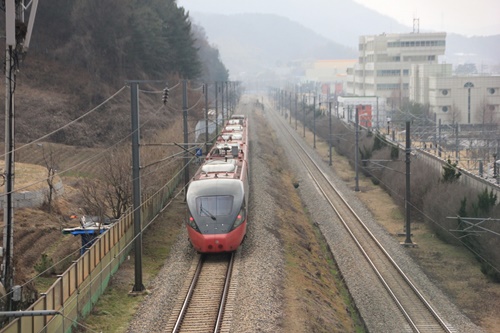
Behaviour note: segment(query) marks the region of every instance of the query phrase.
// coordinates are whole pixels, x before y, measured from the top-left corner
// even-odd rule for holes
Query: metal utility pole
[[[224,126],[224,122],[225,117],[224,112],[224,82],[225,81],[221,82],[221,101],[222,117],[222,126]]]
[[[139,293],[145,290],[142,280],[142,215],[141,213],[142,201],[140,171],[140,149],[139,102],[139,83],[165,83],[165,81],[151,80],[132,80],[125,83],[130,84],[131,96],[131,125],[132,135],[131,139],[132,147],[132,174],[133,196],[134,239],[134,264],[135,280],[132,293]]]
[[[292,93],[290,90],[289,95],[289,123],[291,126],[291,122],[292,106],[292,101],[291,96],[292,98]]]
[[[189,150],[188,141],[189,143],[188,134],[188,119],[187,114],[188,110],[187,99],[187,80],[184,79],[182,82],[183,96],[183,120],[184,142],[184,168],[185,190],[185,196],[187,193],[187,186],[190,180],[189,165]]]
[[[438,143],[437,147],[438,157],[441,157],[441,139],[441,119],[439,119],[438,124]]]
[[[303,136],[305,139],[305,125],[306,127],[305,123],[306,121],[305,104],[306,96],[303,96],[303,101],[302,105],[303,109]]]
[[[5,22],[6,26],[5,33],[6,44],[5,77],[5,86],[6,90],[5,103],[5,163],[4,167],[5,187],[5,200],[3,201],[4,219],[3,257],[2,283],[7,293],[6,308],[12,310],[12,289],[14,280],[13,253],[14,247],[13,243],[14,221],[13,198],[14,193],[15,157],[14,159],[15,137],[14,133],[15,125],[15,106],[14,102],[15,98],[16,74],[19,63],[15,60],[21,60],[28,50],[32,32],[38,4],[38,0],[34,0],[25,7],[24,1],[4,0],[5,10]],[[25,23],[25,11],[31,6],[28,24]]]
[[[358,109],[358,105],[355,110],[355,192],[359,191],[359,186],[358,165],[358,155],[359,147],[358,149],[359,141],[359,130]]]
[[[134,229],[135,269],[135,282],[132,292],[141,292],[145,290],[145,288],[142,282],[142,230],[141,207],[141,193],[140,170],[140,160],[139,147],[140,143],[139,112],[138,82],[134,81],[130,82],[131,94],[131,106],[132,140],[132,162],[133,194],[134,222]]]
[[[331,101],[328,101],[329,109],[329,166],[333,165],[332,164],[332,108]]]
[[[410,122],[406,120],[406,147],[405,152],[406,160],[405,158],[406,168],[406,179],[405,202],[406,219],[405,220],[406,224],[405,228],[406,233],[406,237],[404,245],[413,245],[411,238],[410,215],[410,192],[411,194],[410,187],[410,161],[411,147],[410,126]]]
[[[219,82],[215,81],[215,124],[216,128],[215,135],[217,136],[219,132],[218,127],[218,83]]]
[[[297,115],[298,111],[298,95],[296,92],[295,97],[295,130],[297,130],[297,119],[298,113]]]
[[[229,81],[226,81],[226,91],[227,107],[227,112],[226,116],[228,120],[231,113],[231,95],[229,93]]]
[[[316,146],[316,114],[315,110],[316,104],[316,94],[313,98],[313,147],[315,150]]]
[[[206,83],[204,84],[205,102],[205,127],[206,125],[205,134],[205,153],[208,153],[209,131],[208,111],[208,84]]]

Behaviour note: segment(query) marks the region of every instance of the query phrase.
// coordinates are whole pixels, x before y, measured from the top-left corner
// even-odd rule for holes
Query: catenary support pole
[[[219,86],[218,88],[218,83],[219,82],[215,81],[215,135],[217,136],[219,132],[218,121],[218,92]]]
[[[329,166],[333,165],[332,164],[332,102],[330,101],[328,101],[329,111]]]
[[[183,145],[184,149],[184,176],[185,194],[187,194],[187,186],[190,180],[189,165],[189,148],[188,141],[189,143],[188,134],[188,119],[187,115],[188,111],[187,90],[187,80],[184,79],[182,82],[182,88],[183,94],[182,98],[183,104],[183,121],[184,143]]]
[[[139,86],[138,82],[130,82],[131,94],[131,111],[132,133],[132,166],[133,188],[134,228],[134,232],[135,276],[135,280],[132,292],[141,292],[145,290],[142,280],[142,230],[141,207],[141,193],[140,170],[140,162],[139,147],[140,143],[139,112],[139,95],[138,97]]]
[[[359,182],[358,165],[358,161],[359,147],[358,149],[359,141],[359,125],[358,110],[358,106],[356,106],[355,111],[355,155],[355,192],[359,191]]]
[[[316,94],[313,98],[313,147],[315,150],[316,146]]]
[[[205,102],[205,147],[205,153],[208,153],[209,132],[209,128],[208,109],[208,83],[204,83]]]
[[[406,160],[405,158],[406,170],[406,176],[405,205],[405,210],[406,216],[405,220],[406,224],[406,238],[404,244],[406,245],[413,244],[411,237],[411,230],[410,215],[411,211],[410,198],[411,189],[410,188],[410,174],[411,176],[410,169],[411,144],[410,129],[410,122],[406,120],[406,147],[405,152]]]

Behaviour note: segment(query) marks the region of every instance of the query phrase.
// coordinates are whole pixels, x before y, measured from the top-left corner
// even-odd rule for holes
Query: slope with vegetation
[[[42,169],[32,181],[50,187],[50,180],[55,174],[63,180],[65,194],[59,198],[47,197],[47,203],[38,209],[15,209],[14,224],[14,263],[16,267],[15,284],[23,285],[24,303],[30,303],[55,275],[61,273],[78,253],[81,245],[79,237],[62,236],[61,228],[78,226],[78,221],[67,218],[74,213],[118,217],[131,206],[130,145],[131,125],[130,114],[130,95],[127,80],[157,80],[161,83],[140,83],[141,142],[146,146],[141,148],[142,176],[142,195],[147,196],[156,191],[161,179],[166,179],[179,170],[182,160],[171,157],[181,150],[173,146],[147,146],[148,143],[165,143],[182,142],[182,91],[179,82],[184,79],[189,80],[188,89],[190,108],[188,119],[190,129],[202,115],[202,104],[196,105],[202,98],[201,83],[216,80],[228,80],[228,71],[219,58],[218,50],[211,46],[202,29],[192,25],[188,13],[173,0],[149,0],[73,1],[56,0],[41,2],[38,9],[31,46],[26,57],[21,61],[15,87],[16,131],[16,163],[22,162],[41,165]],[[165,86],[172,88],[167,105],[162,104],[162,91]],[[15,191],[21,190],[21,172],[16,176]],[[49,277],[46,283],[40,277],[35,281],[30,278],[40,273]],[[5,115],[1,112],[0,121],[4,121]],[[16,304],[21,308],[27,304]]]

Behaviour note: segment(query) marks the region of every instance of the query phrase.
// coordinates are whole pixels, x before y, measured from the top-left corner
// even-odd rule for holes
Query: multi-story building
[[[452,76],[451,65],[445,64],[439,65],[416,65],[412,66],[410,83],[410,100],[421,104],[428,105],[430,113],[436,115],[436,120],[440,119],[443,124],[450,124],[454,123],[463,124],[498,124],[500,121],[500,76]]]
[[[353,67],[348,69],[346,93],[352,96],[377,96],[386,98],[388,106],[395,108],[399,107],[405,102],[409,100],[410,69],[412,64],[438,64],[438,57],[445,54],[445,46],[446,32],[437,33],[419,33],[387,34],[364,36],[359,37],[359,56],[358,63]]]

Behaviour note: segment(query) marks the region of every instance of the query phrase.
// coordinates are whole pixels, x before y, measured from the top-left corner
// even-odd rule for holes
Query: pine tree
[[[451,163],[450,159],[448,159],[446,164],[443,167],[443,182],[447,182],[450,183],[454,182],[460,178],[461,174],[461,173],[457,168],[457,163]]]

